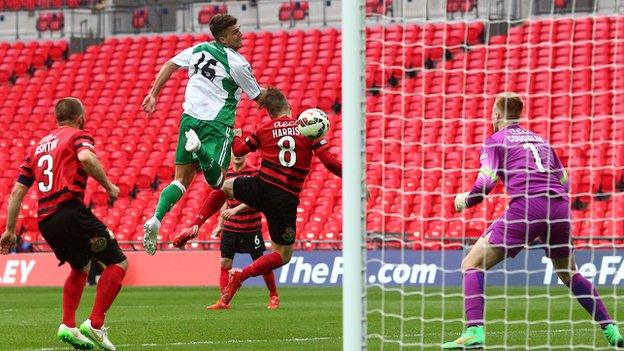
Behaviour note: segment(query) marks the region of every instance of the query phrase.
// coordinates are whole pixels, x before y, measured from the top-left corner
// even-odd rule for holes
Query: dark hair
[[[238,22],[237,18],[228,14],[218,14],[211,18],[209,26],[210,30],[215,40],[222,36],[224,31],[228,28],[234,25]]]
[[[61,98],[56,104],[55,107],[55,114],[57,122],[60,123],[64,122],[71,121],[84,114],[84,112],[82,104],[80,100],[76,98],[72,97]]]
[[[265,91],[261,95],[258,100],[259,107],[266,109],[270,116],[275,117],[279,117],[278,114],[290,108],[288,101],[282,91],[275,87],[267,87]]]
[[[508,120],[515,120],[519,119],[521,114],[523,110],[523,101],[521,97],[517,93],[509,92],[505,92],[498,95],[496,99],[495,105],[499,112]]]

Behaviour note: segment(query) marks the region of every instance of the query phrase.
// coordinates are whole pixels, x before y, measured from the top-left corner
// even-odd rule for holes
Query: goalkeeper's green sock
[[[460,349],[479,349],[484,346],[485,340],[484,327],[481,325],[477,326],[471,326],[467,328],[465,332],[461,334],[459,338],[453,341],[444,343],[441,348],[447,350]]]

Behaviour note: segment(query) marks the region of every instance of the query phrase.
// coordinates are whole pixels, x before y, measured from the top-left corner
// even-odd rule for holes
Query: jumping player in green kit
[[[210,29],[215,39],[210,42],[204,42],[184,50],[163,65],[158,74],[151,90],[142,103],[142,109],[149,114],[154,111],[158,94],[173,72],[181,68],[188,69],[189,78],[185,93],[184,112],[181,119],[178,141],[175,157],[175,179],[162,191],[153,217],[147,220],[144,226],[144,248],[149,255],[155,255],[158,233],[164,216],[182,196],[191,183],[196,173],[198,162],[207,182],[215,189],[220,189],[230,162],[235,112],[243,90],[249,98],[256,100],[261,96],[262,90],[256,80],[246,59],[236,51],[242,47],[242,34],[237,19],[229,14],[220,14],[213,17],[210,23]]]

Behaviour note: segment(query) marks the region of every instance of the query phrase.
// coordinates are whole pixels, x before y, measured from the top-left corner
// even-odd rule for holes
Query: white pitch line
[[[203,345],[235,344],[244,344],[248,343],[253,344],[257,343],[278,342],[302,342],[319,341],[336,339],[340,339],[342,337],[313,337],[311,338],[299,338],[277,339],[256,339],[234,340],[206,341],[181,342],[165,343],[124,344],[118,344],[117,347],[153,347],[180,346]],[[19,349],[13,351],[46,351],[67,350],[69,347],[57,347],[53,348]]]
[[[184,342],[162,343],[122,344],[115,345],[119,347],[141,347],[145,348],[152,347],[172,347],[181,346],[204,345],[235,344],[249,344],[281,342],[306,342],[317,341],[338,340],[342,338],[341,336],[327,336],[325,337],[297,338],[279,339],[250,339],[238,340],[200,341]],[[17,349],[12,351],[51,351],[66,350],[69,348],[67,347]],[[564,332],[570,332],[570,329],[557,329],[553,330],[539,330],[531,331],[530,334],[540,334]],[[393,337],[400,337],[398,334],[388,335],[373,334],[368,336],[378,340],[386,340]],[[487,332],[488,335],[495,334],[495,335],[510,334],[526,334],[526,331],[520,331],[518,330],[505,332],[501,331],[491,332]],[[402,337],[417,337],[422,336],[422,333],[404,333]],[[427,336],[440,336],[442,333],[427,333]],[[575,331],[593,331],[596,329],[575,329]]]

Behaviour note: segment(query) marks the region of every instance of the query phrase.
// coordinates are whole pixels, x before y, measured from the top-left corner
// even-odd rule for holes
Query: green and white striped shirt
[[[186,49],[172,58],[171,62],[188,70],[189,78],[185,92],[184,113],[201,120],[215,120],[230,126],[234,126],[235,111],[243,90],[249,98],[254,99],[260,94],[261,90],[251,70],[251,66],[245,58],[236,51],[217,42],[213,41],[202,43]]]

